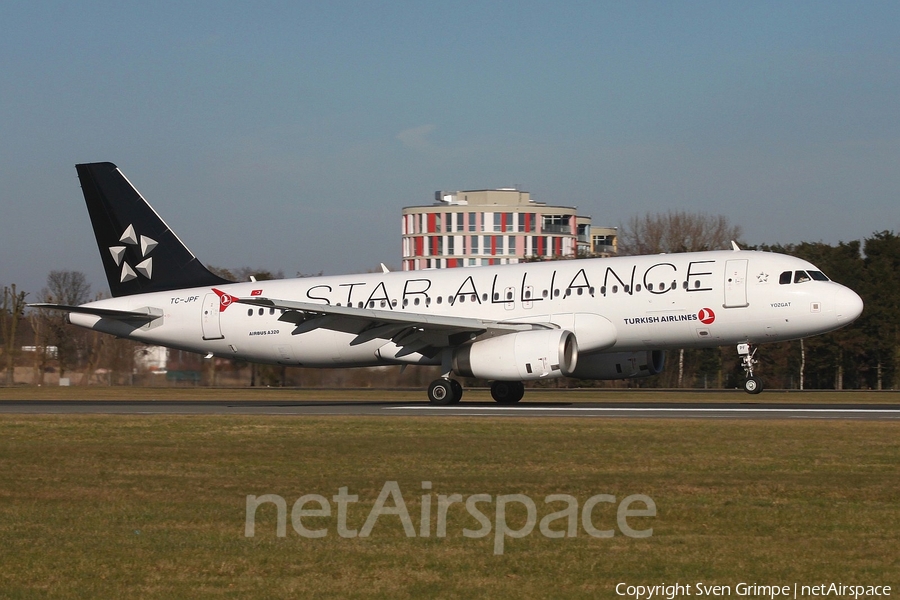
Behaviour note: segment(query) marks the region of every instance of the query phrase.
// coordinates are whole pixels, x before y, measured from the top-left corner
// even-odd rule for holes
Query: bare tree
[[[671,210],[665,213],[650,213],[632,216],[625,225],[620,227],[618,241],[618,254],[626,255],[690,252],[730,248],[731,241],[737,241],[742,233],[740,226],[730,224],[727,218],[721,215],[714,215]],[[682,388],[685,362],[685,350],[679,349],[677,386]]]
[[[85,274],[78,271],[60,271],[54,270],[48,275],[46,293],[50,299],[49,301],[55,303],[69,305],[77,305],[82,304],[88,301],[90,294],[90,285],[87,281]]]
[[[19,321],[24,313],[26,292],[17,291],[14,283],[8,287],[4,287],[2,291],[2,303],[0,303],[0,333],[3,339],[3,350],[6,357],[6,385],[12,385],[15,365],[16,345],[16,336]]]
[[[47,279],[47,287],[43,289],[41,293],[42,301],[46,302],[73,306],[85,303],[89,300],[90,286],[83,272],[75,271],[54,271],[50,272]],[[76,360],[79,352],[78,341],[72,328],[67,326],[65,316],[57,311],[44,311],[45,337],[51,345],[56,345],[61,377]]]
[[[719,215],[711,215],[704,213],[691,213],[684,211],[669,211],[665,213],[650,213],[632,216],[625,225],[620,227],[618,241],[619,255],[626,255],[687,252],[729,248],[732,240],[738,241],[742,234],[740,225],[731,225],[726,217]]]

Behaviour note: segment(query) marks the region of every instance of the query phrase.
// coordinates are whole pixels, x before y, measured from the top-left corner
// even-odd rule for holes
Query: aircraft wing
[[[296,324],[294,335],[321,328],[357,334],[351,345],[357,345],[375,339],[390,340],[413,351],[419,351],[457,345],[485,333],[503,334],[517,331],[553,328],[550,324],[496,321],[473,318],[441,316],[413,312],[359,308],[257,297],[235,298],[234,302],[255,306],[285,310],[279,320]]]

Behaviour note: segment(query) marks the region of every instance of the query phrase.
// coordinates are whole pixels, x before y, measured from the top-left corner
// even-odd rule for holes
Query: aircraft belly
[[[295,336],[290,340],[296,360],[303,365],[335,366],[358,365],[375,365],[379,364],[375,354],[379,347],[384,345],[385,340],[376,339],[356,345],[351,345],[357,334],[323,329],[318,329]]]

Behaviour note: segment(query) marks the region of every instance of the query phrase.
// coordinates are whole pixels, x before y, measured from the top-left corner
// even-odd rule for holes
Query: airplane
[[[514,404],[524,398],[524,382],[565,376],[583,379],[624,379],[656,375],[664,369],[666,350],[735,345],[747,378],[742,387],[752,395],[761,392],[764,384],[754,373],[758,345],[821,334],[849,325],[863,312],[863,301],[853,290],[830,280],[821,270],[805,260],[775,253],[741,250],[736,243],[728,250],[525,263],[438,270],[386,272],[233,283],[210,272],[166,224],[114,163],[76,164],[76,168],[112,296],[77,306],[39,303],[30,306],[65,311],[70,324],[141,342],[219,357],[290,366],[346,368],[385,365],[440,365],[442,375],[428,387],[428,400],[437,406],[458,403],[464,388],[452,375],[490,380],[492,399],[501,404]]]

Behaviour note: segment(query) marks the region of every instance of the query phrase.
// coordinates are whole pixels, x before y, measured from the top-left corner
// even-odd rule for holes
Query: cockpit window
[[[805,271],[799,270],[794,272],[794,283],[801,283],[806,282],[811,280],[810,276]]]
[[[823,272],[819,271],[809,270],[808,273],[812,278],[813,280],[820,281],[829,281],[829,279]]]
[[[779,284],[790,284],[792,279],[792,271],[786,271],[782,272],[779,278]]]

